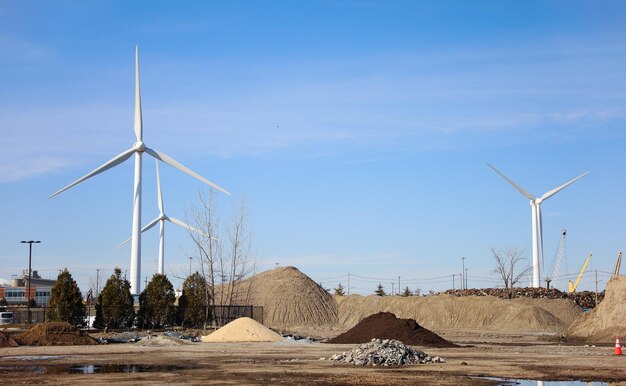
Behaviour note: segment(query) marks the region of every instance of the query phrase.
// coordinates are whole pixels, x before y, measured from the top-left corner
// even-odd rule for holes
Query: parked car
[[[0,312],[0,325],[9,324],[13,324],[14,321],[13,312],[3,311],[4,312]]]

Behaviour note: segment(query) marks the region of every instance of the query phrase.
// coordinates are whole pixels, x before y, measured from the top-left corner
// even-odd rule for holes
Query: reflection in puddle
[[[55,364],[49,365],[27,366],[0,366],[0,374],[10,372],[24,372],[36,374],[59,374],[76,373],[85,374],[108,373],[130,373],[151,372],[178,371],[190,368],[185,366],[173,365],[160,365],[124,364],[123,365],[113,364],[108,364],[96,365],[92,364],[78,365]]]
[[[520,379],[499,379],[503,381],[502,386],[515,386],[513,385],[521,386],[609,386],[608,383],[596,381],[592,382],[576,381],[543,381]]]

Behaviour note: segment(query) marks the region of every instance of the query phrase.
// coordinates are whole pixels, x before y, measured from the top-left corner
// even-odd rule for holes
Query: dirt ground
[[[463,346],[459,348],[419,348],[431,355],[443,356],[447,363],[419,365],[397,368],[359,367],[319,359],[351,349],[355,345],[337,344],[319,344],[278,346],[272,343],[198,343],[176,347],[141,347],[131,344],[123,344],[92,346],[65,346],[0,348],[0,378],[3,384],[212,384],[229,385],[248,384],[369,385],[391,384],[396,385],[493,385],[502,383],[485,377],[516,379],[605,381],[616,385],[626,385],[626,356],[613,356],[613,345],[608,343],[602,347],[586,347],[582,345],[561,345],[548,340],[549,334],[486,334],[478,332],[438,331],[445,338]]]

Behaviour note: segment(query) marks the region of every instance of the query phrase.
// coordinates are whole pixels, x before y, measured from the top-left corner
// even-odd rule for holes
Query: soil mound
[[[354,326],[364,317],[381,312],[390,312],[401,318],[413,319],[422,326],[431,330],[438,331],[449,329],[486,330],[508,332],[559,332],[567,328],[568,324],[550,312],[543,308],[517,301],[505,300],[490,296],[457,297],[450,295],[440,295],[424,297],[413,296],[409,297],[389,296],[369,296],[351,295],[346,297],[335,296],[339,310],[339,323],[348,328]]]
[[[606,288],[604,300],[598,306],[588,313],[584,314],[571,325],[564,333],[566,340],[576,341],[599,342],[614,342],[615,336],[626,336],[626,322],[624,318],[626,314],[626,276],[619,276],[609,281]]]
[[[364,343],[369,342],[373,339],[389,339],[401,341],[405,344],[430,347],[455,347],[458,346],[448,341],[427,329],[423,328],[414,319],[401,319],[396,317],[393,313],[387,312],[380,312],[365,318],[350,330],[330,340],[329,343]]]
[[[0,348],[7,347],[17,347],[18,345],[16,341],[6,333],[0,331]]]
[[[250,318],[246,317],[241,317],[227,324],[213,333],[202,337],[202,342],[277,342],[283,340],[282,336]]]
[[[278,268],[260,273],[242,282],[239,289],[238,304],[250,304],[263,307],[263,324],[282,330],[290,330],[302,326],[322,326],[335,325],[338,320],[337,304],[331,295],[310,278],[294,267],[287,266]]]
[[[49,322],[37,324],[25,332],[15,335],[16,342],[21,345],[36,346],[57,346],[80,345],[96,345],[97,341],[70,324],[65,322]]]

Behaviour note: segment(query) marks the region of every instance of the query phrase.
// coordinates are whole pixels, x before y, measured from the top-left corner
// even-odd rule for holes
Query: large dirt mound
[[[559,332],[565,329],[568,324],[544,308],[517,301],[504,300],[490,296],[483,296],[459,297],[448,295],[441,295],[424,297],[370,296],[351,295],[346,297],[337,296],[335,298],[339,305],[339,322],[348,328],[354,326],[365,317],[380,312],[390,312],[401,318],[413,319],[422,326],[431,330],[438,331],[449,329],[486,330],[508,332]]]
[[[293,266],[278,268],[260,273],[242,282],[239,292],[243,295],[237,303],[244,304],[250,304],[263,307],[263,324],[279,329],[289,329],[301,326],[310,326],[333,325],[338,322],[337,304],[331,295],[310,278]]]
[[[70,324],[65,322],[49,322],[37,324],[25,332],[18,334],[14,337],[18,344],[32,346],[57,346],[80,345],[96,345],[97,341]]]
[[[277,342],[283,340],[282,336],[273,331],[252,319],[247,317],[241,317],[227,324],[211,334],[202,337],[202,342]]]
[[[18,345],[14,339],[7,334],[3,332],[0,331],[0,348],[7,347],[17,347]]]
[[[584,314],[571,325],[564,333],[567,340],[577,341],[600,342],[609,342],[614,341],[615,336],[626,336],[626,276],[620,276],[610,280],[607,285],[604,300],[598,306],[588,313]]]
[[[540,298],[528,298],[525,297],[521,298],[515,298],[510,300],[514,303],[519,303],[531,306],[535,306],[541,308],[550,313],[558,318],[567,326],[571,325],[576,320],[583,314],[583,309],[572,300],[563,298],[558,299]]]
[[[329,343],[364,343],[369,342],[373,339],[391,339],[400,341],[406,344],[430,347],[455,347],[456,345],[442,338],[429,330],[422,327],[413,319],[401,319],[396,317],[393,313],[387,312],[381,312],[366,317],[350,330],[330,340]]]

